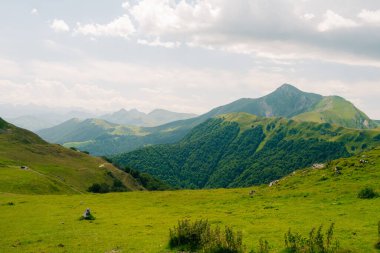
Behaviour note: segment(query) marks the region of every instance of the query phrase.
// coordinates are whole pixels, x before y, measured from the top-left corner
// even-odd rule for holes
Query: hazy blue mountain
[[[172,112],[167,110],[161,109],[156,109],[151,112],[147,114],[143,112],[138,111],[137,109],[133,109],[129,110],[122,109],[113,113],[100,116],[99,118],[106,120],[113,123],[124,125],[131,125],[149,127],[156,126],[168,123],[174,121],[196,117],[197,115],[193,114]]]
[[[25,115],[13,118],[6,118],[6,120],[15,125],[22,128],[30,130],[35,132],[39,130],[52,127],[62,123],[72,118],[78,118],[82,119],[94,117],[94,114],[86,112],[78,111],[73,111],[65,113],[53,113],[55,112],[41,114]]]

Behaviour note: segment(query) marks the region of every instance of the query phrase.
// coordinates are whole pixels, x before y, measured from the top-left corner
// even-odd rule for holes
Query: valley
[[[306,168],[286,177],[273,187],[265,185],[255,187],[228,189],[167,191],[163,192],[139,192],[73,195],[25,195],[5,193],[0,193],[0,248],[6,252],[153,252],[170,252],[167,246],[169,231],[180,219],[208,219],[212,225],[231,226],[235,229],[242,231],[244,244],[250,249],[257,250],[259,238],[267,240],[270,246],[270,252],[279,252],[284,246],[284,235],[290,228],[307,236],[311,228],[322,224],[326,229],[333,221],[336,227],[334,234],[339,241],[342,249],[348,249],[359,253],[376,252],[373,246],[377,239],[377,224],[380,219],[379,212],[380,198],[370,199],[359,199],[357,195],[361,188],[368,186],[379,192],[380,168],[380,149],[376,148],[358,155],[329,162],[324,169]],[[86,208],[90,208],[96,218],[94,221],[80,221],[79,218]],[[339,167],[341,174],[336,175],[335,167]],[[248,194],[252,190],[257,191],[253,197]],[[368,161],[363,164],[360,160]]]

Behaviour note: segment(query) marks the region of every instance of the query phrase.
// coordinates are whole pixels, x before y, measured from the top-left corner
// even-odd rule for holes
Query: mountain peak
[[[284,84],[280,86],[280,87],[275,90],[275,92],[278,91],[296,92],[303,92],[296,87],[290,84],[284,83]]]
[[[136,113],[142,113],[140,111],[135,108],[133,108],[130,110],[128,111],[130,112],[133,113],[131,112]]]
[[[158,108],[156,109],[155,109],[148,113],[148,115],[159,113],[171,113],[173,112],[164,109]]]
[[[127,113],[128,111],[126,109],[122,108],[121,109],[115,112],[116,113]]]

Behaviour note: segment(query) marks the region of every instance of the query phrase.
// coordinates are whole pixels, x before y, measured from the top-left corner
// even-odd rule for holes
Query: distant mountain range
[[[7,122],[0,118],[0,192],[27,194],[71,194],[81,192],[86,192],[91,185],[96,184],[104,184],[113,187],[117,183],[118,189],[129,190],[144,190],[144,188],[133,176],[118,169],[111,164],[99,158],[92,157],[87,154],[77,151],[68,149],[61,146],[47,143],[34,133],[17,127]]]
[[[372,120],[348,101],[338,96],[322,96],[317,94],[304,92],[289,84],[284,84],[273,92],[263,97],[254,99],[250,98],[243,98],[229,104],[215,108],[207,113],[190,119],[176,121],[155,127],[127,127],[113,125],[111,129],[109,126],[111,124],[105,121],[101,123],[95,120],[83,122],[67,122],[50,129],[38,130],[38,134],[48,141],[76,147],[82,150],[86,150],[95,155],[110,155],[134,150],[149,145],[157,144],[174,143],[182,139],[194,127],[213,117],[228,113],[239,112],[243,112],[265,117],[283,117],[300,121],[306,121],[335,124],[343,127],[361,129],[371,129],[378,126],[376,122]],[[83,135],[77,131],[86,131],[86,129],[93,129],[86,134],[86,138],[77,138]],[[69,128],[73,130],[68,131]]]
[[[342,157],[378,146],[380,142],[380,130],[362,130],[342,127],[328,123],[322,123],[304,122],[276,117],[260,117],[246,113],[231,113],[212,118],[197,126],[179,142],[174,144],[153,145],[142,149],[112,157],[113,162],[122,167],[127,166],[153,175],[173,186],[185,188],[203,188],[242,187],[269,182],[280,178],[298,169]]]
[[[138,111],[137,109],[133,109],[129,110],[122,109],[114,113],[103,115],[98,118],[114,123],[124,125],[144,126],[147,127],[162,125],[170,122],[180,120],[192,118],[198,116],[195,114],[182,113],[172,112],[167,110],[161,109],[156,109],[147,114],[143,112]]]
[[[19,127],[27,129],[34,132],[55,126],[72,119],[84,120],[94,118],[103,119],[111,123],[125,125],[145,126],[146,127],[162,125],[173,121],[192,118],[198,116],[195,114],[173,112],[162,109],[156,109],[147,114],[136,109],[127,110],[123,109],[113,113],[105,114],[95,113],[78,110],[74,110],[66,111],[62,109],[56,109],[42,108],[38,106],[22,106],[0,105],[0,114],[9,122]]]

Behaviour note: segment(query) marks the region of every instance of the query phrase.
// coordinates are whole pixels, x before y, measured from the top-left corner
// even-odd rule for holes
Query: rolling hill
[[[376,123],[370,119],[362,112],[349,102],[339,97],[326,97],[316,94],[304,92],[288,84],[284,84],[273,92],[263,97],[254,99],[250,98],[243,98],[226,105],[218,107],[204,114],[197,117],[173,122],[155,127],[131,127],[119,126],[119,128],[129,129],[117,135],[110,133],[108,127],[97,127],[97,131],[93,131],[93,125],[87,129],[85,126],[78,127],[82,122],[77,122],[78,126],[71,128],[67,126],[66,122],[53,128],[41,130],[37,133],[47,141],[75,147],[81,150],[85,150],[95,155],[110,155],[134,150],[148,145],[174,143],[180,140],[194,127],[213,117],[228,113],[239,112],[243,112],[265,117],[279,117],[292,118],[298,121],[309,121],[321,123],[328,123],[350,128],[367,129],[376,127]],[[82,132],[87,132],[84,139]]]
[[[121,182],[120,186],[126,190],[145,190],[130,174],[121,171],[102,159],[93,157],[78,151],[67,149],[59,145],[53,145],[46,142],[33,133],[10,124],[0,118],[0,192],[31,194],[69,194],[86,192],[93,183],[112,185],[116,180]]]
[[[297,169],[334,159],[352,154],[380,144],[380,130],[359,130],[345,128],[327,123],[319,124],[271,117],[267,118],[245,113],[232,113],[223,115],[210,119],[196,127],[182,140],[175,144],[157,145],[115,156],[111,159],[120,166],[127,166],[153,175],[173,186],[187,188],[202,188],[241,187],[265,183],[278,179]]]

